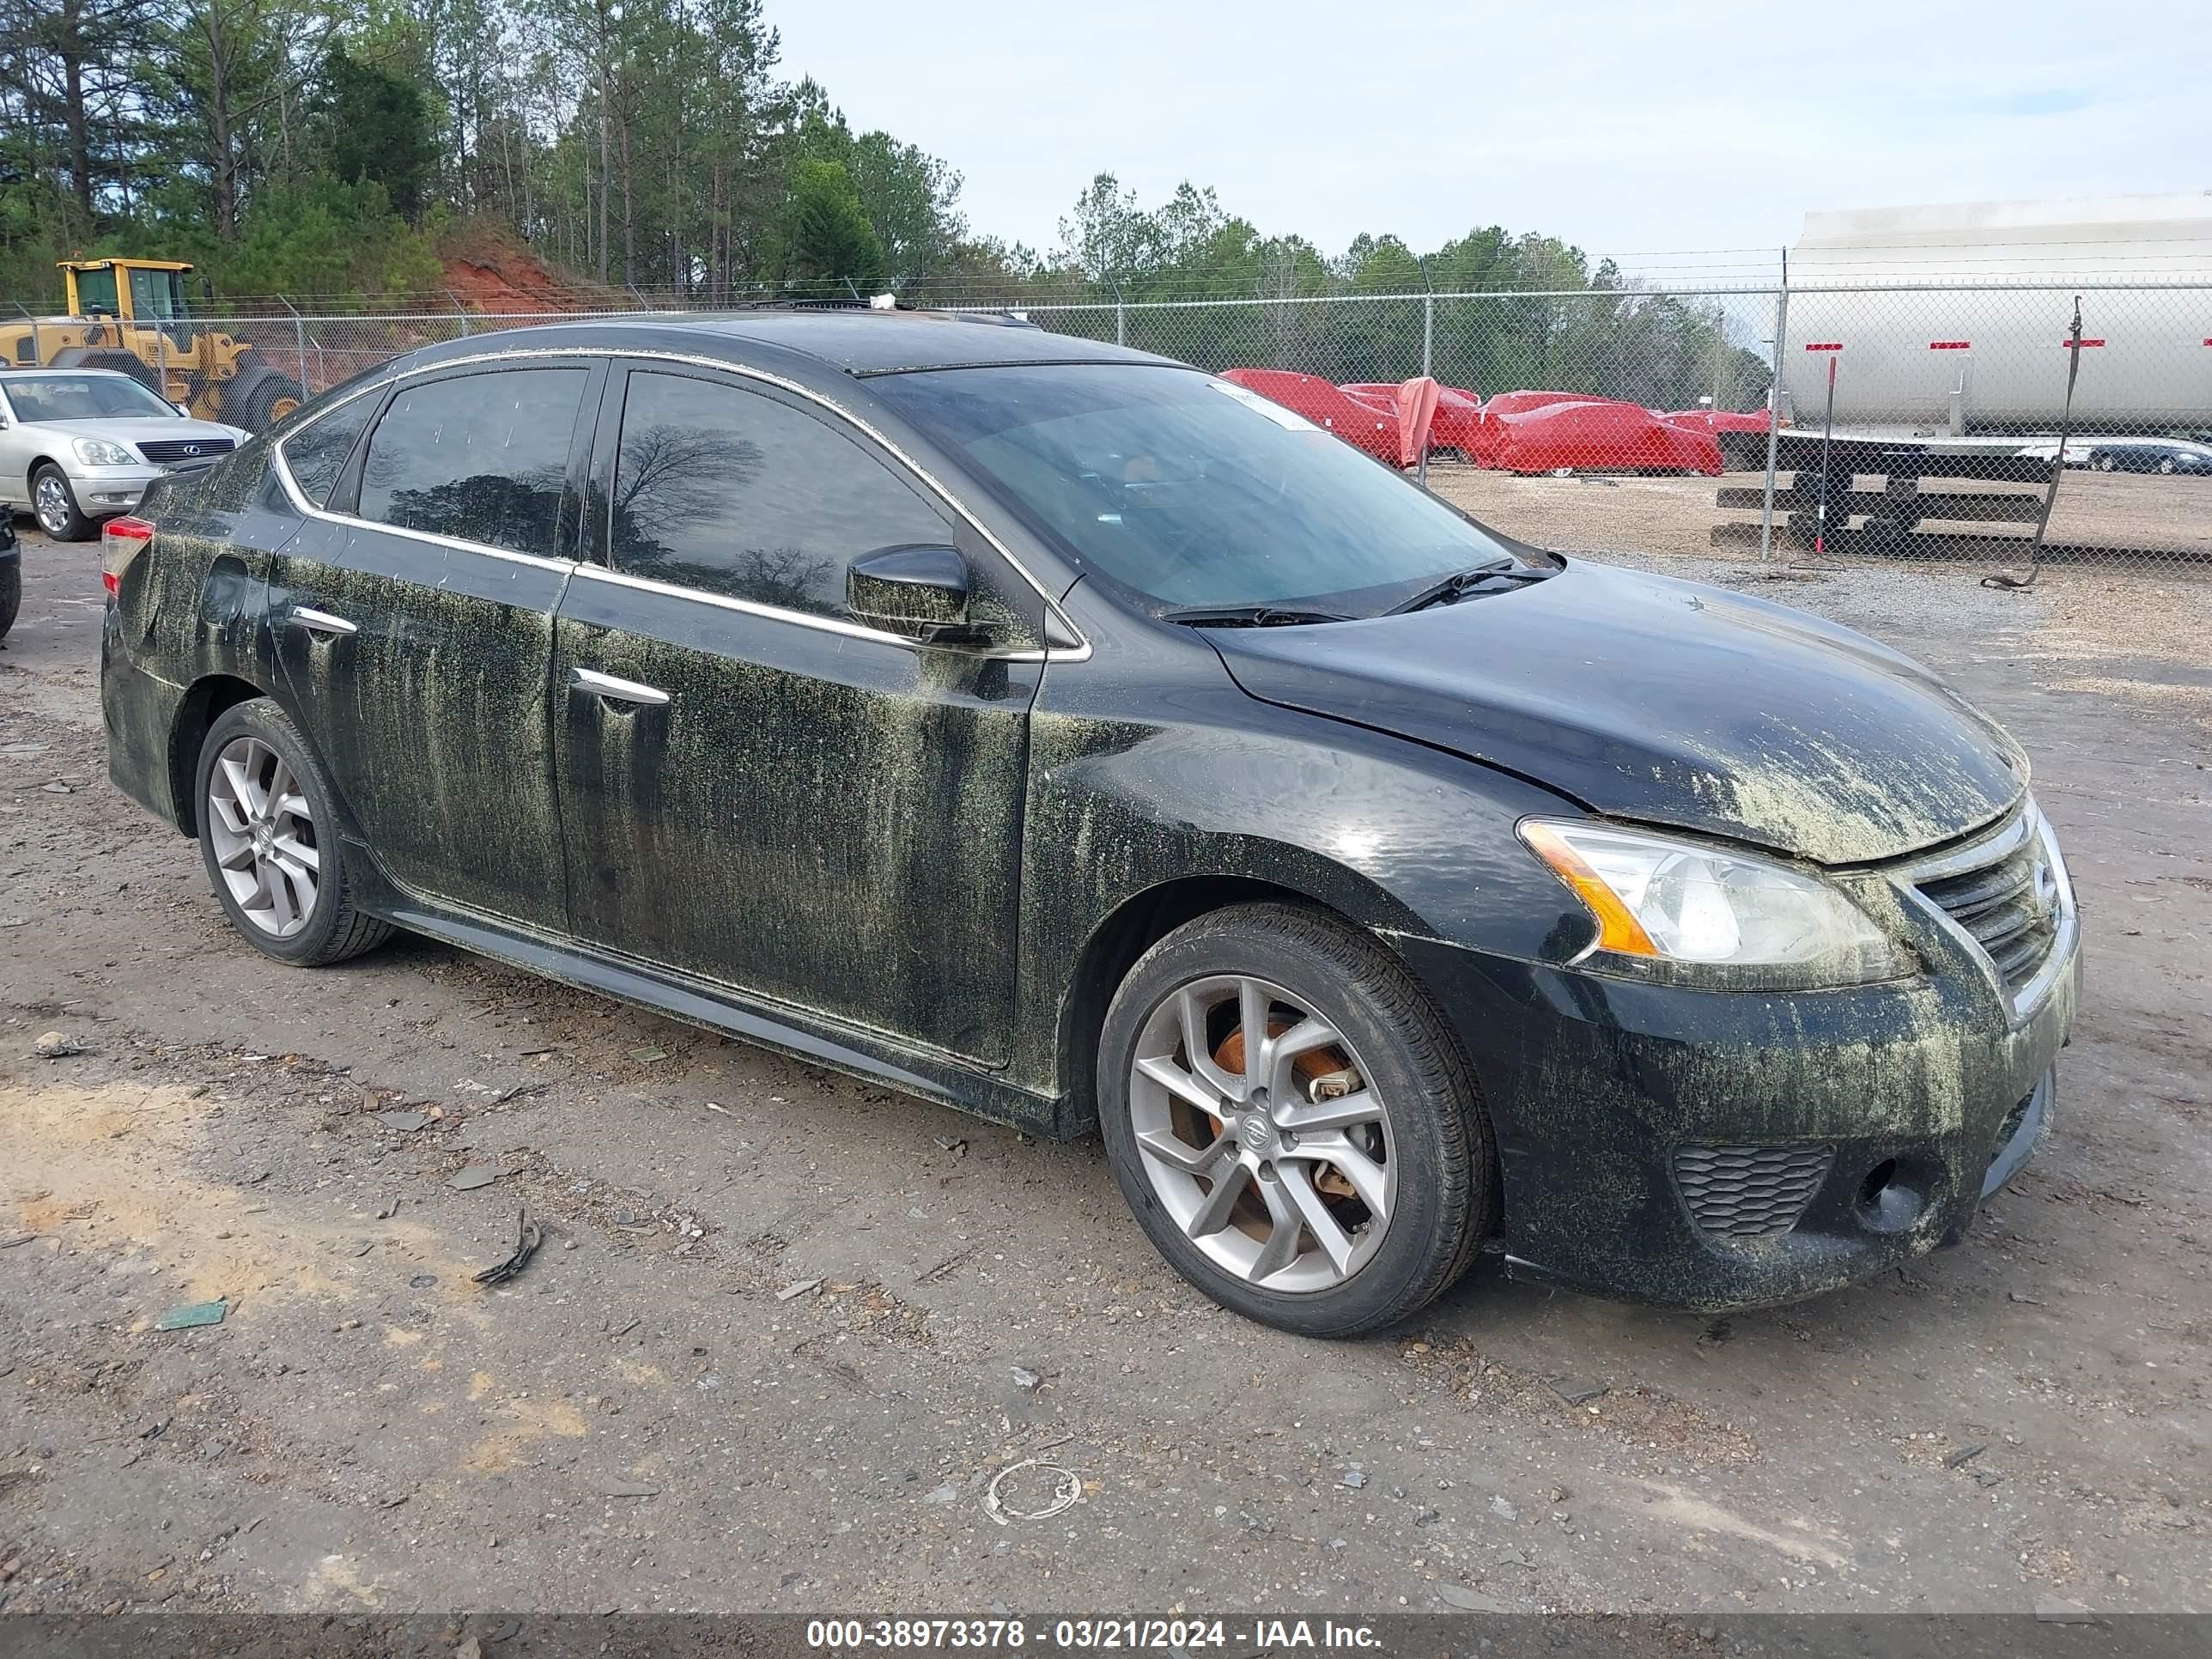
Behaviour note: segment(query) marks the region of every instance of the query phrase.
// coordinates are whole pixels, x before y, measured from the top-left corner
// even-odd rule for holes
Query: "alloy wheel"
[[[1389,1110],[1346,1038],[1328,1018],[1278,985],[1244,975],[1219,975],[1196,980],[1169,994],[1146,1018],[1134,1050],[1127,1097],[1136,1145],[1152,1191],[1177,1226],[1214,1265],[1268,1291],[1310,1293],[1329,1289],[1353,1277],[1372,1259],[1388,1227],[1397,1193]]]
[[[66,486],[59,477],[50,472],[38,479],[34,493],[34,514],[41,527],[48,535],[58,538],[65,536],[70,529],[74,506],[68,495]]]
[[[239,736],[223,747],[209,776],[207,829],[218,872],[240,910],[253,926],[277,939],[289,938],[306,926],[316,902],[320,861],[311,807],[295,774],[276,750],[255,736]]]

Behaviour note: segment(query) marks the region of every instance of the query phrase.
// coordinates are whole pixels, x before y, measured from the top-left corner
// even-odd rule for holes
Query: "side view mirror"
[[[179,416],[190,417],[191,412],[189,407],[185,403],[173,400],[171,405]]]
[[[856,619],[924,639],[954,642],[968,635],[969,626],[969,573],[965,558],[953,548],[939,546],[908,546],[884,550],[856,557],[848,568],[847,608]]]

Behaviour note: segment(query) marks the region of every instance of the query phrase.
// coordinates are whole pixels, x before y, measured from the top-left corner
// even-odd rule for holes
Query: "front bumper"
[[[167,476],[170,470],[153,465],[128,467],[68,466],[64,470],[81,513],[90,519],[122,514],[138,505],[151,483]]]
[[[2032,1007],[2015,1009],[1966,944],[1930,930],[1928,977],[1890,985],[1795,995],[1686,990],[1502,959],[1434,942],[1400,940],[1401,948],[1460,1030],[1496,1129],[1504,1189],[1503,1234],[1511,1273],[1622,1299],[1705,1310],[1793,1301],[1865,1278],[1963,1237],[1986,1194],[2012,1177],[2048,1128],[2055,1103],[2054,1063],[2069,1033],[2081,972],[2078,930],[2068,927]]]

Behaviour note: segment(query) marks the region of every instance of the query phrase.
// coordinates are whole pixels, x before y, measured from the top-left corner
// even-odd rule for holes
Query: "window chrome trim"
[[[574,566],[574,576],[770,620],[793,622],[847,636],[919,651],[929,642],[840,618],[799,611],[700,590],[587,563],[579,563]],[[978,650],[962,653],[979,659],[1015,661],[1044,661],[1048,655],[1044,649],[1025,647],[1011,650]],[[1062,659],[1058,653],[1051,659]]]
[[[973,653],[1004,660],[1080,662],[1091,656],[1090,641],[1036,579],[957,496],[884,434],[836,401],[795,381],[748,365],[660,348],[608,345],[520,347],[468,355],[410,368],[359,388],[270,445],[277,475],[294,507],[305,516],[335,524],[397,533],[445,547],[602,578],[767,617],[919,649],[923,643],[903,635],[805,612],[738,600],[617,572],[593,563],[533,556],[327,511],[309,502],[291,473],[284,448],[298,434],[362,397],[379,394],[407,380],[471,365],[533,358],[581,357],[678,363],[738,376],[776,387],[828,411],[884,451],[976,532],[1025,582],[1080,643],[1076,647],[1047,647]]]

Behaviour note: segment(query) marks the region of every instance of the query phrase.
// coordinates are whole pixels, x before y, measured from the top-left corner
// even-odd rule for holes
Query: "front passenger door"
[[[555,810],[547,692],[554,611],[569,575],[580,479],[600,367],[542,360],[454,371],[404,381],[390,394],[362,447],[339,470],[313,442],[324,422],[311,425],[285,444],[303,490],[329,485],[329,500],[272,563],[270,619],[286,682],[353,820],[386,872],[411,893],[549,933],[566,930],[563,854]]]
[[[1006,1058],[1012,988],[1028,711],[1042,670],[1036,628],[989,548],[864,434],[794,397],[710,371],[637,365],[608,389],[594,472],[593,562],[581,562],[560,610],[555,650],[562,799],[574,930],[585,939],[690,975],[988,1064]],[[845,572],[853,558],[893,546],[957,546],[996,635],[988,645],[929,645],[860,623],[844,611]]]

